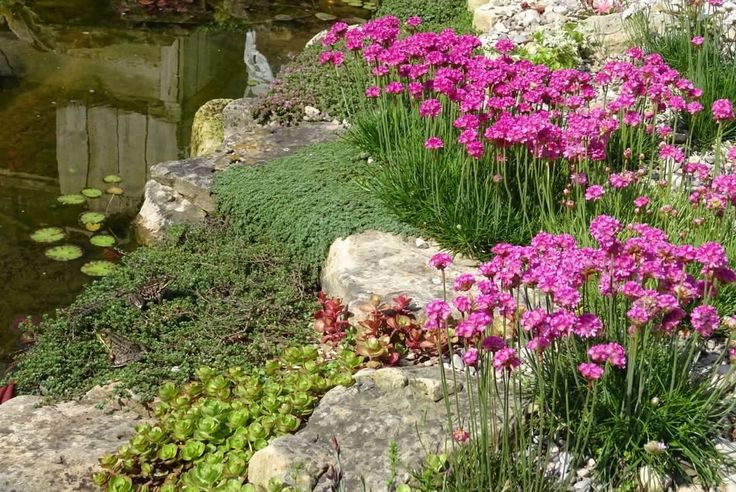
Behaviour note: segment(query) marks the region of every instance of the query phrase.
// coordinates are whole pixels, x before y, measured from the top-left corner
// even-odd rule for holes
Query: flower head
[[[452,264],[452,258],[449,254],[442,252],[433,255],[428,262],[429,266],[433,267],[439,270],[445,270],[448,266]]]
[[[438,137],[429,137],[425,142],[424,147],[429,150],[435,150],[442,149],[444,146],[444,142]]]
[[[494,354],[493,363],[494,368],[498,370],[505,369],[509,371],[519,366],[521,362],[518,357],[515,349],[506,347],[499,350]]]
[[[604,368],[594,363],[582,363],[578,365],[578,370],[583,377],[588,381],[592,381],[600,379],[604,373]]]
[[[729,121],[734,119],[734,113],[733,106],[730,100],[726,99],[720,99],[713,102],[712,106],[712,110],[713,116],[716,121],[721,122]]]
[[[718,327],[721,322],[716,309],[712,306],[704,304],[696,307],[691,314],[691,323],[694,329],[703,337],[710,337]]]
[[[700,47],[704,42],[704,37],[700,36],[694,36],[691,40],[692,45],[698,47]]]

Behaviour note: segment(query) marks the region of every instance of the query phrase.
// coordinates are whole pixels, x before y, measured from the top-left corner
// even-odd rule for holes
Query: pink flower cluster
[[[625,349],[619,342],[604,342],[606,334],[636,333],[646,327],[657,336],[670,337],[676,332],[687,334],[692,330],[705,338],[712,336],[721,321],[717,311],[706,302],[716,294],[718,285],[736,281],[736,274],[730,267],[723,247],[717,243],[708,243],[698,246],[672,244],[663,231],[645,224],[635,223],[624,227],[616,218],[600,215],[591,222],[590,233],[599,246],[595,248],[578,246],[573,237],[566,234],[554,235],[544,232],[537,234],[526,247],[500,243],[492,249],[493,259],[479,267],[478,275],[463,274],[454,281],[455,298],[452,303],[459,313],[459,319],[454,319],[449,305],[443,301],[433,301],[426,306],[427,329],[455,326],[455,333],[470,350],[466,352],[467,362],[477,364],[480,350],[492,352],[494,368],[517,368],[518,356],[504,339],[492,333],[494,316],[499,315],[520,328],[527,351],[541,354],[565,337],[574,337],[587,344],[589,361],[581,362],[578,368],[581,376],[590,381],[601,378],[607,365],[622,370],[627,364]],[[590,311],[584,295],[592,289],[597,289],[600,295],[622,305],[627,319],[616,320],[616,324],[628,321],[629,325],[606,327],[598,314]],[[539,291],[547,300],[547,306],[524,311],[520,317],[513,291]]]
[[[697,112],[703,109],[697,100],[703,92],[668,66],[658,54],[645,55],[640,49],[629,50],[629,61],[611,61],[595,74],[570,69],[556,70],[524,60],[513,60],[509,55],[516,46],[506,38],[495,45],[500,57],[491,59],[476,53],[482,42],[472,35],[459,35],[449,29],[439,33],[427,32],[400,37],[400,21],[394,17],[382,17],[350,30],[342,23],[335,24],[323,41],[326,51],[322,61],[340,65],[346,51],[360,58],[370,67],[375,80],[366,92],[367,97],[376,98],[381,91],[389,97],[405,96],[407,101],[416,101],[421,117],[434,118],[445,112],[457,115],[452,123],[459,133],[457,141],[476,159],[490,151],[512,147],[524,148],[537,158],[600,161],[606,158],[606,147],[611,136],[623,126],[640,127],[652,132],[657,115],[667,110]],[[603,107],[596,107],[595,102],[612,85],[618,88],[618,96]],[[717,118],[725,115],[725,108],[714,109]],[[426,148],[439,149],[441,145],[427,141]]]

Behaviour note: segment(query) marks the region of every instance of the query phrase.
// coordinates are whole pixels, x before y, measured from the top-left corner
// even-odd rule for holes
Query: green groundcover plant
[[[99,458],[103,471],[94,474],[94,482],[111,492],[192,491],[255,492],[254,486],[246,484],[248,463],[255,452],[278,436],[295,432],[312,411],[319,397],[336,385],[350,386],[353,382],[352,373],[362,360],[353,353],[343,352],[338,360],[325,361],[314,346],[287,348],[281,357],[269,361],[259,369],[247,370],[237,366],[222,372],[205,366],[196,370],[196,379],[181,386],[166,382],[159,390],[160,401],[155,408],[155,423],[138,425],[135,436],[115,453]]]
[[[216,177],[214,191],[217,197],[219,210],[228,217],[241,236],[255,242],[265,241],[280,244],[294,262],[302,268],[309,279],[316,281],[329,248],[335,239],[371,229],[402,234],[413,234],[414,229],[398,221],[388,209],[382,205],[375,195],[364,190],[358,183],[371,166],[350,146],[340,140],[311,146],[286,157],[261,166],[233,166]]]
[[[206,365],[221,370],[238,365],[247,368],[261,363],[279,352],[286,344],[310,339],[309,317],[313,304],[311,289],[280,248],[266,243],[255,245],[224,225],[214,223],[207,227],[181,228],[161,245],[136,250],[108,277],[90,284],[73,304],[34,328],[36,343],[20,357],[12,376],[21,392],[40,394],[55,398],[71,398],[79,395],[93,386],[115,380],[122,382],[121,388],[129,388],[144,400],[153,397],[162,381],[188,381],[199,366]],[[139,360],[120,368],[114,368],[98,335],[108,331],[141,345],[144,351]],[[141,309],[130,298],[137,288],[151,279],[162,277],[169,279],[160,302],[150,302]]]

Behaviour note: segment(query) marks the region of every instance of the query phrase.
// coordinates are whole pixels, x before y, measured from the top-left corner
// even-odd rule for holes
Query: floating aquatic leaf
[[[86,198],[80,194],[71,194],[67,195],[58,196],[57,201],[65,205],[78,205],[82,204],[86,202]]]
[[[114,237],[110,235],[106,234],[102,234],[98,235],[90,237],[90,243],[95,246],[102,247],[111,247],[115,245],[116,241]]]
[[[122,182],[122,178],[116,175],[108,175],[103,178],[104,183],[118,183]]]
[[[105,214],[98,212],[89,211],[81,214],[79,219],[82,224],[98,224],[102,223],[105,219]]]
[[[102,225],[101,223],[88,223],[84,224],[86,230],[91,232],[95,232],[100,230]]]
[[[110,275],[115,270],[116,266],[114,263],[108,261],[102,260],[97,261],[92,261],[87,263],[81,267],[81,271],[85,274],[91,276],[100,277]]]
[[[113,195],[122,195],[124,191],[121,187],[117,186],[112,186],[106,189],[106,193]]]
[[[59,241],[65,238],[66,235],[64,229],[57,227],[49,227],[47,228],[43,228],[36,231],[31,235],[31,239],[36,242],[41,243],[51,243]]]
[[[316,15],[314,16],[323,21],[331,21],[336,19],[337,17],[334,15],[327,13],[323,12],[319,12],[315,14]]]
[[[102,195],[102,191],[96,188],[95,188],[89,187],[91,188],[85,188],[81,190],[81,194],[88,198],[98,198]]]
[[[294,18],[289,15],[285,14],[278,14],[274,16],[274,20],[278,21],[289,22],[287,21],[292,21],[293,19]]]
[[[57,246],[47,249],[44,254],[51,259],[58,261],[68,261],[73,260],[79,258],[83,255],[83,251],[79,246],[66,244],[68,245]]]

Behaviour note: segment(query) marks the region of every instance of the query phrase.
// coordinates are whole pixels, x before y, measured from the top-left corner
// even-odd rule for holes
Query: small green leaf
[[[104,182],[109,184],[114,183],[118,183],[122,182],[122,178],[116,175],[111,175],[104,176],[103,180]]]
[[[117,186],[111,186],[106,189],[106,193],[108,194],[115,195],[121,195],[125,192],[124,191],[121,187]]]
[[[58,196],[57,201],[65,205],[78,205],[86,203],[86,199],[83,195],[79,194],[71,194],[67,195]]]
[[[82,224],[99,224],[103,222],[106,218],[103,213],[97,212],[88,211],[81,214],[79,219]]]
[[[83,251],[79,246],[73,245],[63,245],[50,248],[45,251],[45,255],[51,259],[57,261],[69,261],[74,260],[79,258],[83,255]]]
[[[40,243],[51,243],[59,241],[66,237],[65,231],[61,228],[57,227],[50,227],[46,228],[43,228],[36,231],[30,236],[33,241]]]
[[[90,243],[95,246],[102,247],[111,247],[115,245],[116,241],[114,237],[106,234],[101,234],[99,235],[95,235],[90,238]]]
[[[81,194],[88,198],[98,198],[102,196],[102,192],[100,189],[89,187],[90,188],[85,188],[81,190]]]

